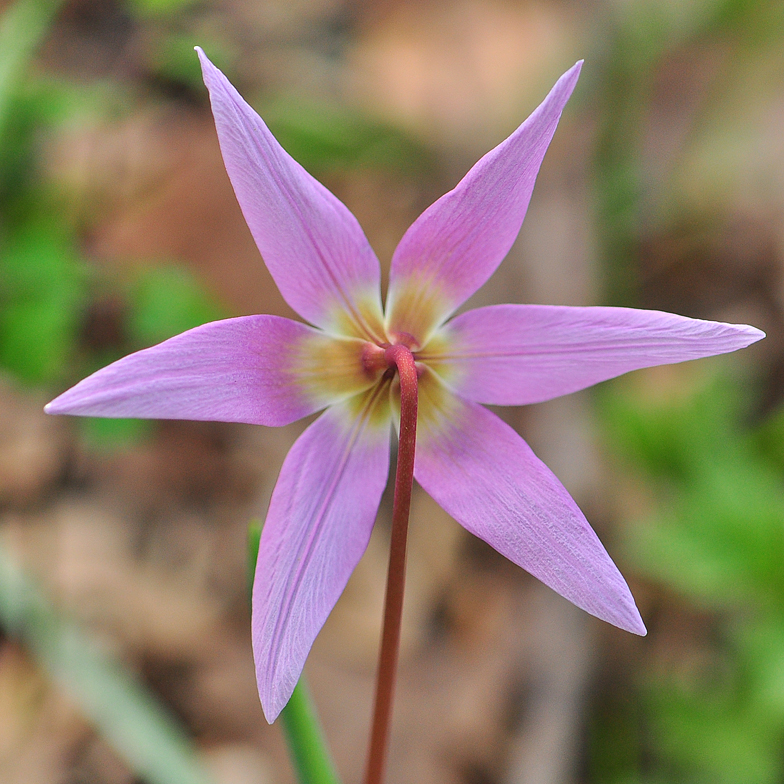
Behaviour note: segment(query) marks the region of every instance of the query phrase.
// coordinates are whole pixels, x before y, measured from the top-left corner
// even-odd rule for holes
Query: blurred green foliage
[[[322,174],[330,171],[365,168],[386,169],[405,175],[415,175],[421,178],[432,172],[434,164],[432,157],[426,149],[400,130],[333,102],[290,95],[279,95],[276,99],[264,102],[259,109],[269,127],[285,149],[311,173]]]
[[[0,17],[0,206],[0,365],[28,383],[43,383],[63,375],[74,346],[79,312],[85,300],[85,276],[80,264],[72,230],[36,196],[34,159],[36,132],[54,114],[47,94],[31,95],[26,88],[25,73],[28,63],[51,23],[60,3],[38,0],[19,0]]]
[[[198,38],[191,31],[171,31],[170,33],[160,36],[152,47],[152,51],[150,55],[150,67],[156,75],[175,84],[182,84],[195,91],[200,91],[203,87],[201,69],[198,59],[195,55],[194,49],[196,45],[203,45],[204,41]],[[216,63],[222,65],[227,58],[220,45],[213,44],[209,46],[210,56]]]
[[[141,16],[149,15],[153,16],[158,15],[166,15],[173,14],[184,11],[197,4],[198,0],[130,0],[130,4],[135,13]]]
[[[97,367],[100,362],[118,358],[123,353],[149,345],[224,314],[184,266],[170,265],[144,268],[129,284],[119,279],[106,281],[82,256],[77,228],[71,221],[67,194],[55,193],[36,166],[43,140],[63,123],[77,121],[81,115],[115,111],[113,101],[103,101],[89,89],[27,73],[26,67],[53,20],[59,3],[21,0],[0,16],[0,40],[8,45],[0,48],[0,284],[0,367],[27,384],[60,386]],[[126,343],[114,347],[113,354],[92,356],[82,338],[90,303],[109,286],[123,299]],[[105,435],[128,433],[128,425],[92,426]],[[198,62],[191,47],[189,54],[198,74]]]
[[[36,216],[23,223],[7,236],[0,259],[0,365],[27,383],[44,383],[67,376],[79,327],[79,318],[87,296],[87,275],[76,250],[73,236],[65,226],[47,216]]]
[[[129,298],[130,310],[128,318],[128,331],[131,343],[140,346],[151,345],[204,323],[225,317],[226,313],[193,277],[181,266],[153,266],[141,271],[133,284]]]
[[[41,41],[48,31],[53,19],[63,0],[18,0],[5,10],[0,18],[0,147],[2,147],[4,130],[11,119],[14,99],[19,86],[23,80],[28,63]]]
[[[634,490],[652,512],[626,529],[624,571],[645,576],[660,592],[658,605],[646,610],[651,635],[640,648],[634,674],[618,671],[594,697],[589,720],[589,778],[597,784],[775,784],[784,779],[784,411],[753,427],[748,416],[759,404],[747,379],[707,375],[697,384],[685,370],[683,389],[643,393],[632,384],[616,383],[598,391],[600,423],[618,459],[617,476],[633,478]],[[750,154],[762,139],[756,126],[781,90],[784,59],[784,5],[776,0],[701,0],[691,3],[635,1],[614,5],[597,40],[600,72],[595,85],[600,120],[594,177],[596,216],[607,304],[642,305],[652,271],[642,248],[650,237],[677,238],[685,225],[694,237],[713,236],[733,209],[732,189],[758,175],[749,173]],[[667,158],[654,140],[677,120],[677,100],[668,94],[670,115],[660,113],[662,91],[679,89],[678,68],[697,67],[704,57],[716,76],[683,99],[691,109],[683,137]],[[696,260],[684,251],[656,261],[675,277]],[[677,302],[700,297],[699,291],[674,292]],[[667,292],[657,291],[657,304],[666,307]]]
[[[30,61],[55,18],[60,2],[41,0],[19,0],[0,15],[0,369],[26,384],[62,387],[106,359],[155,342],[221,315],[210,297],[183,268],[172,266],[147,268],[130,283],[100,280],[98,272],[87,263],[81,251],[78,229],[70,220],[66,202],[44,182],[36,164],[44,137],[60,123],[73,119],[86,109],[110,111],[115,104],[93,100],[90,90],[29,73]],[[62,616],[0,544],[0,628],[23,642],[139,776],[152,784],[204,784],[208,779],[185,732],[150,690],[121,662],[106,652],[75,624]],[[92,302],[109,286],[124,303],[124,345],[113,346],[111,357],[100,356],[83,341],[86,318]],[[85,427],[95,441],[117,443],[146,431],[148,423],[111,420],[88,420]]]
[[[682,399],[659,402],[635,396],[607,395],[602,408],[611,438],[620,445],[628,460],[652,483],[655,497],[669,500],[655,522],[637,528],[629,550],[636,564],[650,575],[693,600],[698,606],[715,612],[752,607],[756,610],[784,609],[784,493],[780,455],[768,449],[772,432],[781,432],[783,417],[779,415],[754,432],[743,428],[740,386],[727,379],[718,379]]]
[[[702,382],[693,393],[659,398],[622,391],[620,384],[602,394],[600,407],[608,434],[624,464],[644,485],[656,509],[651,517],[628,528],[626,558],[641,574],[682,599],[709,632],[671,642],[674,666],[653,665],[639,683],[644,709],[634,744],[644,750],[642,770],[612,780],[710,782],[717,784],[773,784],[784,779],[784,573],[784,458],[781,445],[784,432],[784,410],[756,429],[744,425],[749,403],[738,380],[722,376]]]

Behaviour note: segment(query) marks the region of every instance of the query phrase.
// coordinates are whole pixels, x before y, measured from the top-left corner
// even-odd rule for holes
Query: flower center
[[[400,351],[404,352],[412,358],[412,362],[416,362],[416,352],[419,348],[417,341],[407,333],[394,333],[392,342],[376,343],[366,342],[363,346],[361,356],[362,367],[367,375],[375,380],[380,376],[386,380],[391,380],[398,369]]]

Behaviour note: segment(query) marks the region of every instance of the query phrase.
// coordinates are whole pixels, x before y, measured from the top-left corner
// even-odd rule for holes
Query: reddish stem
[[[398,658],[404,590],[407,539],[415,453],[418,394],[417,372],[413,355],[406,346],[398,344],[386,348],[385,357],[390,366],[395,365],[399,374],[401,405],[399,441],[394,494],[389,564],[385,602],[385,610],[376,686],[373,720],[365,779],[365,784],[381,784],[385,767],[390,729],[392,705]]]

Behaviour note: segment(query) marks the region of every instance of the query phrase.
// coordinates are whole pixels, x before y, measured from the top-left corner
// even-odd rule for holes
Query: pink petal
[[[764,337],[764,333],[754,327],[693,319],[663,312],[611,307],[565,307],[530,305],[498,305],[466,312],[444,326],[436,343],[444,348],[442,352],[434,345],[434,353],[423,352],[421,359],[429,362],[462,396],[481,403],[501,405],[520,405],[538,402],[573,392],[636,369],[684,361],[735,351]]]
[[[246,221],[270,271],[286,301],[308,321],[327,330],[379,335],[381,319],[379,263],[357,221],[344,205],[285,152],[260,118],[201,50],[197,48],[210,97],[224,162]]]
[[[328,410],[300,436],[285,460],[273,494],[261,538],[253,594],[252,634],[258,686],[264,713],[271,724],[290,698],[315,638],[340,595],[356,565],[366,548],[388,474],[390,425],[387,417],[382,421],[353,413],[346,403]]]
[[[46,413],[96,416],[227,421],[278,426],[294,421],[323,407],[323,401],[307,394],[307,388],[300,383],[295,372],[303,343],[318,339],[319,333],[303,324],[276,316],[260,315],[213,322],[188,331],[155,346],[130,355],[96,372],[48,404]]]
[[[457,307],[486,282],[510,249],[522,225],[539,169],[564,107],[577,81],[582,63],[578,63],[561,77],[545,100],[513,134],[479,161],[453,190],[443,196],[424,212],[407,231],[393,256],[387,305],[388,319],[391,331],[408,333],[424,345],[432,328],[443,322]]]
[[[418,434],[415,475],[418,482],[445,510],[467,529],[582,609],[619,627],[638,634],[645,634],[645,628],[626,583],[582,513],[556,477],[534,454],[518,434],[493,414],[476,404],[455,398],[440,419],[428,419]]]

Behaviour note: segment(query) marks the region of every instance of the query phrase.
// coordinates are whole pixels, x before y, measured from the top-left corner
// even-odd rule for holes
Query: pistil
[[[398,659],[403,604],[408,526],[413,479],[418,398],[418,385],[416,364],[411,350],[405,345],[397,344],[384,348],[384,357],[389,366],[396,369],[400,380],[400,429],[393,506],[389,564],[386,590],[384,619],[377,675],[376,691],[365,784],[382,784],[389,739],[392,706]]]

